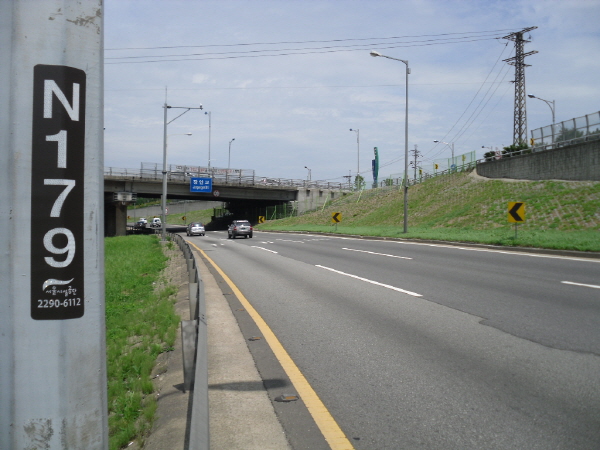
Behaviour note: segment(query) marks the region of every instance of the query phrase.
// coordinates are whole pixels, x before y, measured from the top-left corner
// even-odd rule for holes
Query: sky
[[[532,27],[538,27],[526,33],[525,52],[538,51],[525,59],[526,93],[554,103],[557,122],[600,111],[600,26],[600,0],[538,1],[496,0],[243,0],[106,0],[104,9],[105,79],[105,167],[139,169],[142,163],[158,163],[162,168],[164,104],[168,103],[168,164],[211,167],[253,170],[257,177],[343,181],[359,173],[368,181],[372,180],[371,161],[377,146],[380,160],[379,179],[403,174],[405,147],[406,69],[408,61],[408,160],[414,165],[414,150],[418,150],[416,165],[425,172],[433,172],[434,162],[444,164],[452,153],[460,155],[475,151],[478,159],[485,152],[513,144],[514,121],[514,67],[503,61],[514,56],[514,41],[502,37]],[[550,125],[553,117],[548,102],[527,98],[527,130]],[[370,56],[372,50],[397,60]]]

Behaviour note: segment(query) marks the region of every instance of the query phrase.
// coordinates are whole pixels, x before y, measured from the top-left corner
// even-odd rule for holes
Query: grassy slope
[[[337,228],[337,233],[459,241],[565,249],[600,251],[600,182],[534,181],[492,180],[465,173],[458,173],[447,176],[441,176],[409,188],[409,233],[403,234],[403,193],[397,189],[365,191],[361,194],[352,194],[336,200],[321,210],[298,217],[268,222],[256,228],[263,230],[335,231],[331,224],[332,212],[342,212],[342,221]],[[512,201],[526,202],[526,221],[519,226],[516,240],[514,225],[507,221],[508,204]]]
[[[135,438],[142,439],[151,426],[156,406],[150,374],[158,354],[171,349],[174,343],[179,319],[174,311],[173,302],[170,297],[176,290],[172,287],[155,290],[156,284],[160,282],[159,275],[166,265],[166,258],[155,236],[133,236],[106,238],[105,243],[107,360],[110,449],[114,450],[125,447]]]

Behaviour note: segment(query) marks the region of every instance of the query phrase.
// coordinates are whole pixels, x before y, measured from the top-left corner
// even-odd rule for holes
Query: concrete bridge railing
[[[233,174],[217,172],[210,173],[198,173],[182,171],[171,171],[167,173],[167,179],[170,184],[171,182],[189,183],[191,177],[211,177],[215,185],[245,186],[254,187],[295,188],[318,189],[347,189],[347,185],[340,182],[332,182],[324,180],[305,180],[269,177],[258,177],[254,175],[245,175],[241,172],[238,174]],[[124,168],[104,167],[104,179],[154,180],[155,181],[162,180],[162,171],[150,169],[130,169]]]

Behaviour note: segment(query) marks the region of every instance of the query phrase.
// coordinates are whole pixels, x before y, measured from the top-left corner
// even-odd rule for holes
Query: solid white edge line
[[[376,285],[403,293],[413,296],[418,297],[422,297],[422,295],[411,291],[409,291],[389,285],[381,283],[361,277],[343,272],[335,269],[319,265],[315,265],[317,267],[331,271],[336,273],[363,281],[372,284]]]
[[[509,251],[497,249],[468,247],[451,245],[419,242],[384,240],[380,242],[393,243],[403,245],[415,245],[444,248],[461,250],[466,251],[470,251],[496,253],[519,256],[526,256],[539,258],[558,259],[578,261],[585,262],[600,263],[600,259],[587,258],[583,257],[533,253],[518,251]],[[322,240],[333,239],[352,240],[378,242],[379,240],[364,238],[359,238],[340,236],[331,235]],[[314,237],[322,237],[319,235],[304,234],[301,236]]]
[[[600,285],[593,285],[578,283],[566,281],[561,281],[561,283],[565,284],[578,286],[591,288],[600,289]]]

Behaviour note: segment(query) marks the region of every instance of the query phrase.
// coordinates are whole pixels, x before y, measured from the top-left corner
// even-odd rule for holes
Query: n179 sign
[[[32,139],[31,220],[31,318],[38,320],[62,320],[82,317],[84,313],[84,256],[83,252],[84,218],[84,170],[86,73],[82,70],[64,66],[36,65],[34,69]]]

